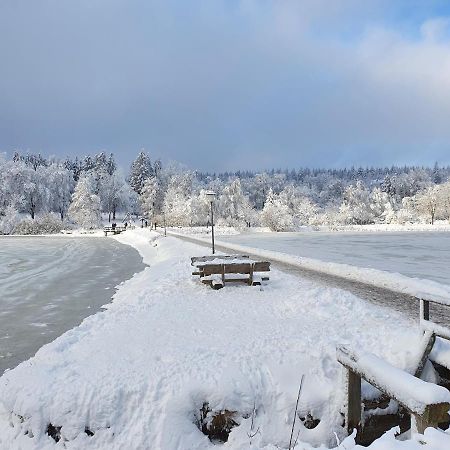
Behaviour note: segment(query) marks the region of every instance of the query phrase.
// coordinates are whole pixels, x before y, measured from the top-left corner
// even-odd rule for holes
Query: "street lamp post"
[[[214,231],[214,224],[213,207],[213,203],[216,196],[216,193],[212,191],[205,192],[207,197],[210,202],[211,210],[211,225],[212,245],[212,254],[215,254],[215,250]]]

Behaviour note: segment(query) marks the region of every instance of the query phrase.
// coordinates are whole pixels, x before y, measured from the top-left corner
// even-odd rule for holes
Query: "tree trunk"
[[[111,221],[111,211],[109,211],[108,220],[110,224]]]

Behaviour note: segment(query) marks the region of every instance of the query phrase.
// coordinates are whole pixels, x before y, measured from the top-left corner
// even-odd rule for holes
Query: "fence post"
[[[430,316],[429,311],[430,303],[429,301],[424,299],[420,299],[420,320],[429,320]]]
[[[352,371],[348,369],[347,372],[347,397],[347,429],[349,436],[354,429],[358,429],[361,421],[361,377]]]

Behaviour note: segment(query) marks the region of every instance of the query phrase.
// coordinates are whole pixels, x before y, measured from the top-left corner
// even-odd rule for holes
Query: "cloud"
[[[450,18],[446,17],[438,17],[436,18],[428,19],[421,25],[420,30],[423,37],[425,41],[432,41],[436,42],[449,37]]]
[[[2,2],[0,9],[0,98],[0,150],[19,147],[61,154],[91,152],[103,147],[115,152],[126,165],[141,146],[166,159],[177,159],[193,167],[214,170],[298,166],[332,166],[353,164],[432,163],[436,160],[450,164],[447,151],[450,141],[449,118],[450,48],[446,36],[449,21],[444,11],[417,2],[414,18],[403,11],[412,2],[337,0],[275,1],[239,0],[217,1],[197,0],[192,2],[143,0],[81,0],[77,2],[49,0],[37,3],[23,0]]]

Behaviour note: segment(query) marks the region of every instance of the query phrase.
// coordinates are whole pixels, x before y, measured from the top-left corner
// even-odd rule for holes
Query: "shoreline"
[[[39,293],[26,294],[33,285],[15,287],[17,277],[23,276],[22,273],[12,272],[10,276],[2,280],[6,290],[9,283],[13,283],[9,296],[3,296],[4,303],[2,313],[16,317],[18,321],[14,327],[9,327],[7,323],[3,326],[2,367],[1,373],[10,370],[27,361],[44,347],[71,330],[79,326],[88,318],[104,311],[107,306],[113,302],[115,296],[125,282],[130,280],[147,267],[140,253],[131,246],[121,247],[125,243],[117,242],[103,243],[99,241],[89,243],[85,240],[74,241],[63,235],[59,235],[54,238],[55,245],[49,244],[52,252],[57,250],[61,261],[58,266],[49,267],[51,272],[47,273],[47,269],[37,270],[34,267],[36,257],[25,256],[27,263],[25,274],[32,270],[32,276],[39,284]],[[114,261],[123,253],[128,256],[126,261],[130,261],[125,270],[115,267]],[[33,240],[39,248],[48,244],[39,244],[39,237],[44,241],[53,236],[20,236],[22,238],[29,238],[29,246]],[[70,258],[81,256],[83,263],[70,268]],[[79,288],[76,274],[80,274],[83,287]],[[13,251],[14,247],[8,247],[7,257]],[[4,241],[12,244],[14,236]],[[45,258],[42,262],[45,267],[48,263]],[[93,274],[92,270],[99,270],[99,274]],[[83,235],[71,237],[81,239]],[[28,300],[22,301],[22,296]],[[59,269],[68,266],[63,270]]]

